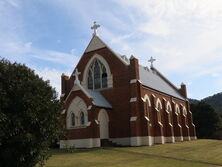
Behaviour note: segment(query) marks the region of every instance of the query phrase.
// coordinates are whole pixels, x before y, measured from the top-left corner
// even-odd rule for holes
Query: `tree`
[[[193,114],[193,116],[194,124],[196,125],[197,137],[200,138],[206,138],[221,139],[222,131],[222,121],[220,115],[208,104],[202,101],[192,104],[191,105],[191,110]]]
[[[49,81],[45,81],[34,73],[35,72],[24,65],[16,63],[11,63],[5,59],[0,59],[0,166],[19,166],[26,167],[34,166],[37,164],[43,164],[44,160],[46,160],[48,156],[48,148],[51,143],[58,135],[61,131],[60,115],[61,109],[61,105],[57,97],[55,90],[49,85]]]

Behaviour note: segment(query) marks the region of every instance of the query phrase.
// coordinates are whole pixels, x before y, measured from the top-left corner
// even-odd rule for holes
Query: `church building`
[[[195,125],[193,123],[192,114],[187,96],[186,85],[182,83],[178,88],[173,84],[153,66],[153,57],[149,60],[151,67],[145,67],[139,64],[139,60],[133,56],[129,58],[114,51],[105,43],[101,39],[97,34],[97,30],[100,26],[94,22],[94,26],[90,28],[94,30],[93,36],[73,72],[70,77],[62,73],[61,80],[61,99],[64,103],[64,107],[62,115],[67,132],[66,135],[60,138],[60,148],[68,148],[72,147],[79,148],[87,148],[100,147],[108,143],[123,146],[138,146],[160,144],[187,141],[196,139]]]

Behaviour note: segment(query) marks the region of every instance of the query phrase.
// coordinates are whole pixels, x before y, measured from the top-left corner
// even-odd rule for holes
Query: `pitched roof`
[[[182,100],[186,100],[185,99],[176,89],[173,85],[173,84],[168,81],[166,81],[166,79],[159,75],[159,72],[154,69],[149,69],[146,67],[142,67],[144,66],[139,65],[139,69],[140,81],[141,81],[143,85],[158,91],[164,93],[165,93],[172,96]]]
[[[112,107],[108,101],[102,96],[100,92],[94,91],[89,89],[85,89],[89,95],[90,95],[93,100],[95,106],[108,108],[112,108]]]
[[[107,48],[118,58],[126,65],[129,65],[129,61],[125,55],[122,55],[112,50],[104,41],[99,38],[99,36],[95,35],[94,35],[92,39],[90,41],[84,53],[90,52],[96,50],[106,47]]]
[[[179,93],[177,88],[168,80],[158,71],[156,69],[150,70],[146,67],[139,65],[139,70],[140,80],[144,86],[146,86],[150,88],[166,94],[170,95],[179,99],[185,100],[185,98]],[[125,55],[122,55],[114,51],[102,40],[96,35],[94,35],[88,45],[84,53],[90,52],[96,50],[103,48],[107,48],[119,59],[126,65],[130,65],[129,60]],[[101,98],[104,98],[100,93],[95,91],[89,90],[89,92],[93,95],[96,100],[97,98],[97,106],[106,104],[105,106],[111,107],[110,106],[112,105],[108,105],[108,102],[102,103],[105,101]]]

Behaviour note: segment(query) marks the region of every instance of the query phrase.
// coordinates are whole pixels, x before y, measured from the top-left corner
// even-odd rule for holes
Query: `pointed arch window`
[[[107,81],[108,83],[107,76],[107,71],[104,65],[97,59],[95,59],[92,63],[89,69],[88,74],[88,89],[94,89],[107,88],[108,86]]]
[[[168,116],[168,123],[172,123],[171,118],[171,114],[172,110],[170,106],[170,105],[167,106]]]
[[[71,126],[75,126],[75,114],[73,113],[71,113]]]
[[[158,113],[157,114],[157,118],[158,122],[162,123],[161,122],[161,109],[162,111],[161,103],[158,103],[157,109]]]
[[[150,114],[150,108],[148,98],[146,101],[146,115],[149,120],[150,120],[150,116],[151,112]]]
[[[177,108],[176,109],[177,121],[177,122],[180,126],[180,111],[179,107]]]
[[[83,125],[85,124],[85,117],[83,112],[81,112],[80,115],[80,124]]]

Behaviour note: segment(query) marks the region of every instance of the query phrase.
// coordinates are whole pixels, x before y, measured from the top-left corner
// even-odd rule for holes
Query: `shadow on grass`
[[[77,148],[79,149],[75,148],[70,148],[66,149],[50,149],[49,153],[52,155],[68,154],[73,153],[79,153],[92,152],[100,150],[102,150],[102,148],[92,148],[88,149],[82,148],[83,149]]]

